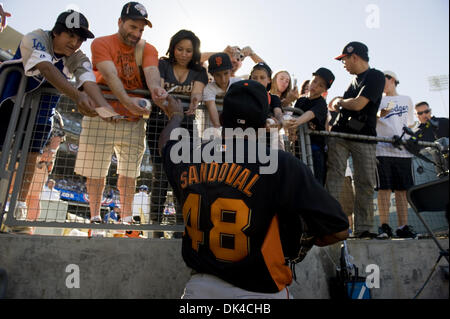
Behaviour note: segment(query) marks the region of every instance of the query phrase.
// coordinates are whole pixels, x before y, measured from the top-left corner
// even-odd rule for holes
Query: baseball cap
[[[328,69],[324,68],[319,68],[314,74],[313,72],[313,76],[319,76],[324,79],[327,84],[328,89],[330,89],[335,80],[335,77],[333,73]]]
[[[56,24],[64,25],[68,29],[72,31],[81,37],[86,39],[90,39],[95,38],[94,34],[89,30],[89,23],[86,17],[82,14],[73,10],[69,10],[60,14],[57,19]]]
[[[386,70],[388,71],[384,71],[385,77],[386,75],[391,77],[395,79],[397,83],[398,86],[399,82],[400,84],[398,76],[392,71]]]
[[[272,71],[270,67],[264,62],[259,62],[261,63],[256,64],[253,68],[251,73],[253,73],[253,71],[259,69],[263,69],[267,71],[269,79],[270,78],[272,78]]]
[[[236,128],[240,127],[245,129],[251,127],[257,129],[265,126],[269,111],[269,101],[267,92],[263,85],[255,81],[249,80],[235,82],[230,88],[224,98],[222,118],[224,128]]]
[[[253,68],[251,72],[251,74],[252,75],[255,70],[260,70],[262,69],[266,71],[268,75],[269,79],[272,79],[272,75],[273,73],[270,67],[264,62],[259,62],[261,63],[256,64]],[[270,91],[272,86],[272,83],[269,83],[267,88],[265,89],[268,91]],[[251,77],[250,75],[250,79]]]
[[[369,60],[368,51],[369,53],[368,47],[364,44],[360,42],[350,42],[350,43],[346,45],[341,55],[335,58],[336,60],[340,60],[344,57],[352,54],[356,54],[364,60],[368,62]]]
[[[221,71],[226,70],[230,70],[233,68],[231,60],[228,54],[224,53],[219,53],[212,55],[209,59],[209,63],[208,72],[211,74],[215,74],[213,73]]]
[[[133,20],[144,20],[150,28],[152,28],[152,24],[148,19],[148,14],[146,8],[141,4],[137,2],[129,2],[123,7],[121,15],[121,18],[127,18]]]
[[[140,190],[148,191],[149,188],[147,187],[149,186],[143,185],[139,187],[139,191]]]

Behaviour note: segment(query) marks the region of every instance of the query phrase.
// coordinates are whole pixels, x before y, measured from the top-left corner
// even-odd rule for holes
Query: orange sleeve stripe
[[[292,273],[290,269],[286,264],[280,238],[278,217],[276,215],[273,219],[266,236],[265,240],[261,249],[261,251],[267,267],[272,278],[280,291],[284,289],[292,283]]]

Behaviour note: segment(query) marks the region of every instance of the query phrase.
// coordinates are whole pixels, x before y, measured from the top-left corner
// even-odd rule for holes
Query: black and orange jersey
[[[331,234],[348,229],[348,221],[338,202],[329,195],[322,186],[317,183],[310,170],[300,161],[287,152],[275,151],[279,169],[272,175],[262,175],[259,168],[266,166],[257,161],[251,162],[246,150],[250,142],[246,141],[244,154],[238,157],[234,156],[232,162],[187,164],[188,163],[174,164],[171,158],[171,151],[176,142],[170,141],[162,151],[166,174],[182,207],[186,228],[183,238],[182,254],[187,266],[199,273],[206,273],[214,275],[240,288],[251,291],[265,293],[275,293],[281,291],[292,283],[292,273],[285,260],[282,238],[285,237],[280,232],[301,230],[292,228],[296,214],[301,214],[308,225],[310,231],[319,236]]]

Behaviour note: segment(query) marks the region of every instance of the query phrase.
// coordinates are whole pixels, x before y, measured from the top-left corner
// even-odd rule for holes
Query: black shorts
[[[377,157],[378,162],[377,165],[377,190],[397,190],[401,191],[406,190],[413,186],[412,163],[412,158],[386,157]]]

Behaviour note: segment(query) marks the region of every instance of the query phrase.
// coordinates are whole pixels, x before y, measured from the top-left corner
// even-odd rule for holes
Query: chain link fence
[[[1,153],[1,175],[0,194],[2,231],[28,231],[34,227],[34,234],[64,236],[87,236],[163,238],[180,237],[184,229],[182,212],[164,173],[158,149],[159,136],[168,121],[167,116],[155,106],[149,120],[136,122],[131,126],[107,123],[99,119],[86,119],[79,113],[75,104],[52,88],[42,88],[26,95],[23,82],[12,108],[10,123]],[[314,172],[313,157],[310,134],[331,135],[327,132],[312,132],[307,125],[301,125],[297,131],[281,133],[280,146],[302,161]],[[195,116],[185,118],[182,125],[193,136],[201,137],[204,130],[212,126],[207,109],[201,104]],[[437,178],[432,165],[415,157],[414,162],[415,180],[422,182]],[[353,210],[353,180],[346,180],[340,201],[345,210]],[[435,230],[449,230],[444,213],[426,216]],[[115,137],[125,135],[129,140],[111,149],[106,147],[110,137]],[[409,223],[422,232],[422,226],[410,208]],[[396,226],[396,215],[394,202],[392,202],[390,218],[392,227]],[[101,223],[91,223],[93,209],[100,212]],[[102,170],[106,176],[104,187],[96,187],[92,180],[101,180]],[[89,180],[78,172],[84,170],[98,170],[89,174],[96,177]],[[378,211],[375,191],[374,204],[376,232],[378,225]],[[288,108],[284,111],[297,117],[301,115],[301,110]],[[124,224],[119,222],[125,216],[132,216],[132,222]],[[190,100],[177,95],[187,109]],[[77,167],[77,160],[84,157],[84,167]],[[5,82],[6,74],[1,74],[0,90]],[[150,99],[148,91],[140,91],[146,98]],[[56,104],[56,114],[49,113]],[[139,177],[120,179],[121,174],[125,176]],[[222,101],[216,101],[220,112]],[[90,149],[89,144],[98,146]],[[106,98],[114,99],[113,95]]]

